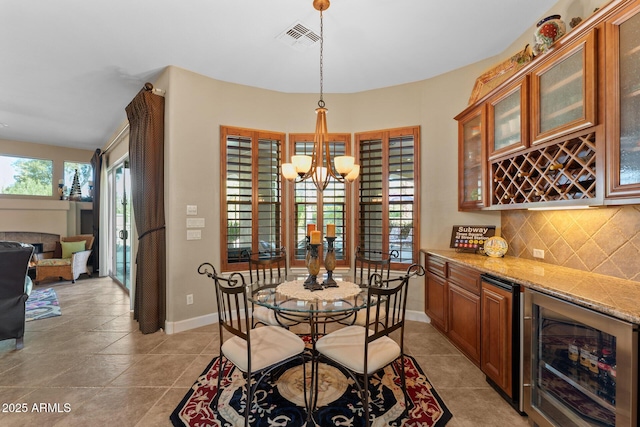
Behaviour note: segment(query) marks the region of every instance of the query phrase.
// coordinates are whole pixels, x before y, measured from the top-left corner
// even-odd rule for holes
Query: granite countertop
[[[587,272],[533,260],[506,256],[502,258],[494,258],[478,254],[459,252],[453,250],[421,249],[422,252],[440,256],[448,260],[474,268],[484,273],[491,274],[515,282],[524,286],[635,324],[640,324],[640,283],[604,275]]]

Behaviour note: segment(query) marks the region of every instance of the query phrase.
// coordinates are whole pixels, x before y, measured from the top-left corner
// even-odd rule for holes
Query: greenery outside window
[[[319,255],[321,259],[326,252],[327,246],[326,238],[326,224],[335,224],[336,238],[334,245],[337,266],[349,266],[349,255],[352,250],[349,244],[349,234],[347,229],[350,200],[348,186],[331,178],[324,192],[319,192],[311,180],[293,184],[293,192],[294,196],[289,210],[293,213],[293,220],[290,225],[289,236],[289,246],[293,249],[289,251],[290,266],[297,267],[304,266],[306,253],[306,224],[315,224],[317,230],[322,230],[323,242],[323,249]],[[290,151],[291,155],[312,155],[314,142],[314,134],[289,134]],[[336,156],[350,154],[350,134],[328,134],[328,141],[332,158]]]
[[[242,260],[242,251],[246,249],[254,252],[267,251],[281,247],[283,243],[282,216],[283,218],[282,183],[280,169],[282,161],[282,147],[286,135],[279,133],[221,126],[221,139],[221,255],[223,271],[247,270],[248,264]]]
[[[53,196],[53,164],[52,160],[39,159],[22,157],[17,157],[6,155],[0,155],[0,194],[22,195],[33,196]]]
[[[68,162],[64,161],[64,186],[67,188],[67,196],[72,187],[73,180],[76,170],[78,170],[79,180],[82,198],[84,200],[90,200],[92,195],[90,193],[90,183],[93,179],[93,169],[91,163]]]
[[[394,250],[398,251],[399,258],[392,268],[403,269],[414,262],[418,262],[419,210],[419,152],[419,126],[355,134],[361,170],[358,182],[359,204],[356,231],[356,240],[359,246],[365,249],[387,252]]]

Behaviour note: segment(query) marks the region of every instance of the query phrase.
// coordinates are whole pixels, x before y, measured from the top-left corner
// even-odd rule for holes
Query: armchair
[[[70,280],[73,284],[80,274],[87,273],[90,277],[91,274],[87,267],[88,259],[92,251],[92,247],[94,240],[94,235],[79,235],[75,236],[65,237],[60,238],[61,254],[54,254],[54,258],[39,260],[36,265],[36,276],[35,281],[37,285],[41,280],[52,277],[57,277],[61,279]],[[84,242],[84,249],[82,246],[79,242]]]
[[[23,343],[25,324],[25,302],[28,297],[25,287],[29,261],[34,251],[34,247],[30,245],[16,242],[0,241],[0,287],[0,340],[11,339],[16,339],[16,349],[23,349]]]

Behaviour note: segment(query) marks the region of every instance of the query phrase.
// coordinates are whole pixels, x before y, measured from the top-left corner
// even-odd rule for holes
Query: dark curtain
[[[100,222],[100,184],[102,164],[101,149],[96,149],[92,157],[91,162],[93,169],[93,223],[92,227],[94,239],[93,250],[92,257],[93,255],[92,270],[93,274],[97,274],[99,271],[100,242],[99,238]]]
[[[130,163],[132,203],[135,222],[138,234],[138,250],[136,260],[137,267],[135,281],[134,320],[138,320],[140,331],[145,334],[152,333],[165,326],[166,262],[164,196],[164,97],[152,93],[153,86],[148,82],[125,109],[130,125],[129,159]]]

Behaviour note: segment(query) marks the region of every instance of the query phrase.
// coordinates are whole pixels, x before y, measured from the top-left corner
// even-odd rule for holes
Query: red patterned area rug
[[[405,370],[408,392],[410,398],[408,411],[404,410],[404,400],[397,365],[389,366],[374,375],[370,380],[370,413],[372,426],[439,427],[445,426],[452,416],[413,357],[405,356]],[[228,364],[222,380],[222,390],[217,408],[211,407],[216,394],[218,373],[220,365],[219,358],[215,357],[170,416],[173,426],[244,426],[244,410],[246,403],[243,374]],[[251,426],[279,426],[312,427],[313,423],[307,424],[302,391],[304,383],[302,366],[293,362],[269,378],[265,378],[256,393],[249,421]],[[315,424],[324,427],[334,426],[349,427],[364,426],[363,409],[357,390],[351,379],[334,366],[320,364],[318,408],[314,414]],[[310,376],[310,368],[305,373]]]

